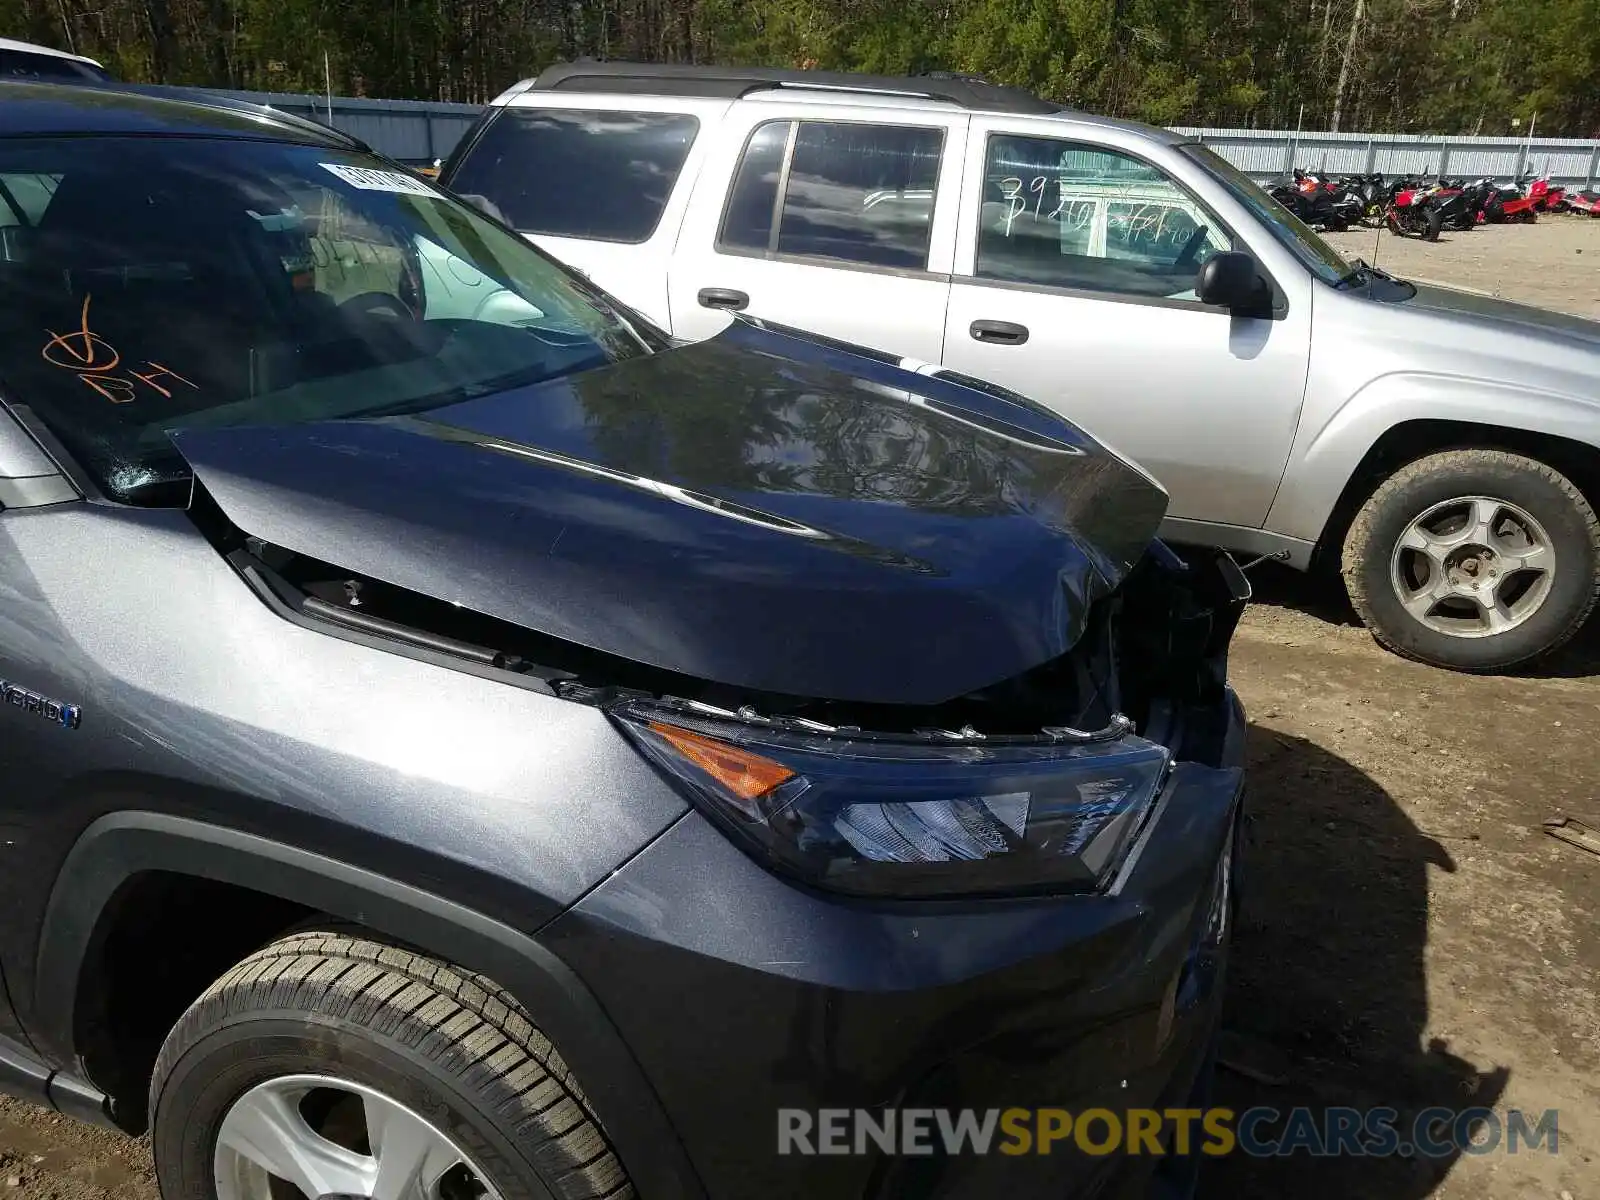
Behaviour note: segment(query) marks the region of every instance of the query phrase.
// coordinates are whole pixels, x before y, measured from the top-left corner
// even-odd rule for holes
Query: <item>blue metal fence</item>
[[[1378,171],[1384,174],[1508,179],[1526,173],[1549,175],[1553,183],[1591,188],[1600,180],[1600,141],[1460,136],[1273,131],[1180,127],[1177,131],[1197,136],[1236,166],[1262,181],[1285,174],[1293,167],[1337,175]]]
[[[1600,181],[1600,141],[1363,133],[1302,132],[1180,127],[1178,131],[1198,136],[1221,155],[1260,181],[1286,174],[1292,167],[1337,174],[1379,171],[1391,175],[1509,178],[1527,172],[1550,176],[1554,183],[1593,189]],[[427,101],[385,100],[256,92],[224,92],[230,96],[310,117],[356,136],[379,151],[404,162],[423,164],[448,155],[482,110],[482,106]]]
[[[330,98],[295,94],[207,89],[240,100],[265,105],[300,116],[306,116],[355,136],[381,153],[400,161],[421,166],[448,155],[481,112],[484,106],[441,102],[337,97]]]

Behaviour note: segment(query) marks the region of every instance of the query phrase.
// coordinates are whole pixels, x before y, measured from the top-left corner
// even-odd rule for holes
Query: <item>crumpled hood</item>
[[[207,491],[237,528],[292,551],[594,649],[734,687],[827,699],[934,704],[1020,673],[1067,651],[1082,633],[1087,611],[1142,556],[1166,510],[1166,495],[1148,477],[1044,409],[880,363],[799,337],[736,324],[714,340],[406,417],[178,431],[172,437]]]

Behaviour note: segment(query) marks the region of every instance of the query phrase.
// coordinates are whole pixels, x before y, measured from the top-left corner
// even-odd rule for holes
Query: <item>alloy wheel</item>
[[[1476,638],[1500,635],[1525,623],[1539,610],[1550,593],[1556,567],[1555,550],[1546,529],[1524,509],[1503,500],[1481,496],[1465,496],[1435,504],[1408,525],[1394,547],[1391,562],[1391,582],[1398,600],[1410,615],[1426,627],[1453,637]]]
[[[215,1181],[219,1200],[500,1200],[496,1192],[455,1142],[424,1118],[372,1088],[326,1077],[298,1074],[269,1080],[246,1092],[228,1108],[219,1129],[215,1151]]]

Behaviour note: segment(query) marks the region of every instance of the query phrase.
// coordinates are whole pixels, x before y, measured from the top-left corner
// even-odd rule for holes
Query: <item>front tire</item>
[[[1428,242],[1435,242],[1439,239],[1443,226],[1443,214],[1437,209],[1430,208],[1424,215],[1424,226],[1421,238]]]
[[[156,1062],[151,1089],[152,1143],[163,1200],[268,1200],[288,1194],[280,1180],[308,1195],[417,1200],[632,1200],[633,1189],[582,1093],[557,1052],[513,998],[488,980],[411,952],[343,934],[311,932],[292,935],[261,950],[224,975],[193,1004],[170,1033]]]
[[[1345,539],[1341,570],[1352,604],[1377,641],[1397,653],[1446,668],[1470,671],[1498,671],[1550,654],[1578,632],[1600,597],[1600,522],[1582,492],[1562,474],[1535,459],[1497,450],[1471,449],[1440,452],[1412,462],[1383,482],[1360,509]]]

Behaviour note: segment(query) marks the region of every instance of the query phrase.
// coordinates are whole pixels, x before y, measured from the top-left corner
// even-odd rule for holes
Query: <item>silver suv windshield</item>
[[[1208,147],[1195,143],[1182,145],[1181,152],[1201,165],[1239,201],[1252,211],[1275,239],[1297,256],[1311,271],[1325,282],[1337,286],[1352,276],[1353,266],[1314,231],[1241,171]]]
[[[218,137],[0,138],[0,386],[9,399],[27,403],[112,497],[165,503],[189,475],[167,432],[188,427],[323,421],[415,410],[595,368],[658,349],[661,336],[516,236],[402,168],[370,157],[311,145]]]

